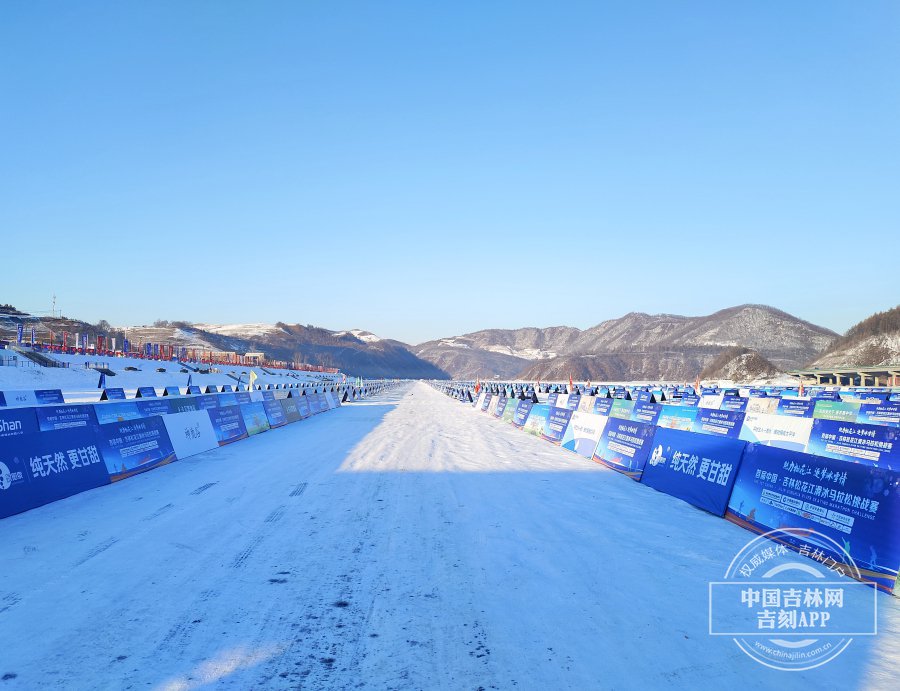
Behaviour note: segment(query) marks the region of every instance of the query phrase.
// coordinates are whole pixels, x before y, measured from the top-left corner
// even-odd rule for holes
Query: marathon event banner
[[[691,431],[699,411],[696,407],[683,406],[679,405],[663,405],[656,423],[660,427],[683,430],[684,431]]]
[[[170,399],[164,398],[156,398],[158,399],[140,400],[135,401],[138,410],[143,417],[148,417],[160,415],[167,415],[172,412],[170,403]]]
[[[515,398],[509,398],[502,415],[502,421],[508,423],[512,423],[519,403],[520,401]]]
[[[579,410],[573,413],[562,442],[562,447],[586,458],[591,458],[606,425],[610,417],[603,415],[597,415]]]
[[[499,397],[495,407],[493,411],[493,415],[498,418],[502,416],[505,411],[506,406],[508,399],[505,394],[501,394]]]
[[[592,413],[609,417],[611,413],[613,403],[615,399],[601,397],[597,397],[594,401]]]
[[[566,406],[569,410],[575,411],[579,408],[581,399],[582,398],[581,394],[570,394],[567,399]]]
[[[249,437],[239,406],[229,406],[208,409],[206,411],[215,433],[218,445],[222,446]]]
[[[55,389],[49,390],[34,390],[35,401],[40,405],[55,404],[66,404],[61,390]]]
[[[98,424],[92,405],[69,405],[67,406],[51,406],[39,407],[34,409],[38,422],[41,431],[48,431],[79,427],[86,427]]]
[[[557,402],[559,398],[559,392],[552,392],[548,395],[547,404],[548,406],[552,407],[556,406]]]
[[[316,393],[310,393],[302,397],[307,400],[310,410],[311,415],[316,415],[322,412],[320,401]]]
[[[0,519],[97,487],[109,484],[109,477],[99,451],[94,427],[75,428],[5,437],[0,445]]]
[[[610,418],[605,427],[593,456],[593,459],[638,481],[641,479],[646,461],[650,453],[655,427],[649,424],[615,418]]]
[[[493,394],[489,392],[485,394],[485,395],[480,408],[481,412],[487,412],[488,409],[493,398]]]
[[[269,423],[270,428],[276,428],[287,424],[287,420],[280,402],[273,400],[264,400],[262,403],[264,409]]]
[[[855,402],[827,401],[817,401],[813,413],[813,417],[817,419],[824,419],[851,422],[856,422],[860,409],[860,404]]]
[[[154,387],[150,386],[146,386],[144,387],[138,387],[136,394],[136,398],[156,398],[157,396],[156,392]]]
[[[115,482],[169,463],[176,460],[176,456],[161,416],[155,416],[142,419],[108,423],[99,427],[100,452],[111,480]]]
[[[608,416],[626,420],[630,420],[632,411],[634,407],[634,401],[626,399],[614,399]]]
[[[189,411],[180,413],[174,413],[166,416],[162,419],[176,456],[179,460],[219,447],[218,440],[207,411]]]
[[[205,410],[217,408],[219,407],[219,402],[216,394],[202,394],[204,395],[197,396],[193,399],[196,403],[199,410]]]
[[[740,433],[739,438],[748,442],[762,444],[797,451],[804,451],[810,438],[813,422],[812,418],[795,417],[770,414],[748,413],[745,417]]]
[[[221,393],[217,395],[217,399],[219,407],[226,406],[234,406],[238,405],[238,401],[235,393],[231,392],[227,392],[225,393]]]
[[[295,401],[302,420],[305,419],[312,415],[308,399],[308,397],[304,396],[300,396],[295,399]]]
[[[662,407],[660,404],[639,401],[634,405],[631,416],[631,420],[652,424],[656,424],[661,413]]]
[[[794,528],[819,531],[844,546],[859,568],[864,579],[874,581],[880,589],[892,592],[900,563],[900,501],[896,473],[886,469],[828,458],[815,457],[799,452],[751,444],[747,446],[726,514],[727,519],[751,531],[763,533],[780,528]],[[812,546],[786,532],[778,538],[807,556]],[[817,548],[827,552],[827,545],[817,544]],[[833,560],[840,561],[839,555],[831,554]]]
[[[746,445],[745,441],[713,435],[705,435],[673,429],[658,428],[652,442],[653,449],[647,462],[641,482],[660,491],[671,495],[718,516],[724,515]]]
[[[725,396],[720,406],[720,410],[727,410],[739,412],[745,412],[748,404],[748,399],[735,396]]]
[[[525,432],[537,436],[542,436],[551,408],[550,404],[533,404],[530,412],[523,428]]]
[[[873,424],[891,426],[896,427],[900,426],[900,404],[894,403],[882,403],[880,404],[862,404],[858,413],[857,422],[868,424]]]
[[[113,400],[126,400],[125,392],[123,388],[107,388],[103,390],[100,401]]]
[[[812,417],[813,411],[815,407],[815,401],[809,400],[785,398],[781,398],[776,409],[777,414],[798,417]]]
[[[878,425],[870,425],[859,423],[850,423],[824,419],[813,420],[812,430],[806,452],[812,454],[854,462],[860,462],[900,470],[900,429]]]
[[[301,415],[298,409],[296,399],[288,398],[284,398],[279,400],[283,413],[288,423],[293,423],[301,420]]]
[[[246,429],[249,435],[253,435],[267,431],[271,428],[262,402],[249,402],[238,407],[242,415]]]
[[[94,409],[97,420],[99,424],[103,425],[116,422],[139,419],[143,416],[134,401],[128,401],[120,402],[116,401],[107,403],[95,404]]]
[[[169,399],[169,408],[171,413],[190,412],[200,410],[200,408],[197,402],[194,398],[186,397],[175,398]]]
[[[527,399],[518,401],[515,414],[512,421],[513,425],[519,429],[523,429],[530,415],[532,408],[535,405],[531,399]]]
[[[319,400],[320,408],[320,412],[326,412],[329,408],[328,402],[323,392],[319,392],[316,394]]]
[[[8,437],[37,433],[39,430],[34,408],[15,408],[11,409],[0,409],[0,439],[4,439]]]
[[[568,408],[552,407],[549,410],[541,435],[543,439],[557,445],[561,444],[572,415],[572,410]]]
[[[700,408],[691,431],[703,434],[714,434],[738,439],[745,417],[745,413]]]

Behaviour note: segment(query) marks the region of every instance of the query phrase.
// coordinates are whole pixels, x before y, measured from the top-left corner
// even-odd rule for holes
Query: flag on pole
[[[804,385],[802,380],[801,378],[799,385],[799,390],[798,394],[800,398],[804,396]]]
[[[574,385],[572,375],[570,372],[569,379],[569,391],[570,393],[574,393]]]
[[[249,379],[249,390],[254,390],[254,384],[258,377],[255,371],[251,370],[250,372]]]
[[[695,395],[700,395],[701,387],[701,383],[700,376],[698,373],[696,380],[695,379],[694,389]]]

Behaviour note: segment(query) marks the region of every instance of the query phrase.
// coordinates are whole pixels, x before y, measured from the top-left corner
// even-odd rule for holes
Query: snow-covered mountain
[[[817,368],[892,365],[900,365],[900,305],[884,312],[877,313],[860,322],[853,327],[842,337],[831,344],[829,348],[811,362],[809,366]]]

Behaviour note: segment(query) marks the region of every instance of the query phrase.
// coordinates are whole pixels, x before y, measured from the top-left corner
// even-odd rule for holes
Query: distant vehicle
[[[140,371],[140,369],[133,366],[126,366],[124,369],[127,371]]]
[[[161,368],[156,368],[156,372],[160,372],[165,373],[167,370],[165,368],[159,367]]]

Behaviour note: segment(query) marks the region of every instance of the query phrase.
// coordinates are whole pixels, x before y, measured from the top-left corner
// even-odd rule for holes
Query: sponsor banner
[[[13,390],[4,392],[5,405],[11,407],[36,406],[38,403],[34,390]]]
[[[267,431],[270,427],[264,406],[262,402],[250,402],[239,406],[248,434],[253,435]]]
[[[609,417],[611,413],[612,407],[615,399],[603,397],[595,397],[594,403],[592,411],[594,414],[603,415]]]
[[[517,409],[520,402],[517,398],[509,398],[507,401],[501,420],[507,423],[512,423]]]
[[[178,386],[164,386],[163,396],[181,396],[180,390]]]
[[[27,434],[4,437],[0,449],[0,519],[109,483],[109,476],[100,454],[95,425],[44,432],[33,431]]]
[[[118,400],[126,400],[125,392],[123,388],[105,388],[102,393],[100,400],[102,401],[111,400],[109,401]]]
[[[38,433],[40,430],[34,408],[16,408],[0,410],[0,439],[4,439],[10,437]]]
[[[302,420],[301,415],[298,409],[296,399],[288,398],[281,398],[279,402],[286,420],[288,423],[292,423]]]
[[[37,404],[41,405],[56,404],[65,404],[65,399],[60,389],[50,389],[48,390],[35,390],[34,393]]]
[[[204,394],[193,398],[199,410],[206,410],[220,407],[219,406],[218,396],[214,394]]]
[[[505,411],[508,399],[505,393],[500,395],[493,409],[492,414],[496,417],[501,417]]]
[[[117,401],[113,402],[108,402],[94,405],[94,410],[98,423],[102,425],[117,422],[138,419],[142,418],[142,415],[134,400],[121,402]]]
[[[566,406],[569,410],[573,411],[578,410],[582,396],[581,394],[570,394],[567,399]]]
[[[627,420],[631,420],[631,414],[634,407],[635,401],[622,398],[614,399],[608,415],[611,417]]]
[[[275,428],[287,424],[287,419],[279,402],[275,400],[264,400],[262,403],[270,428]]]
[[[172,412],[170,404],[170,399],[166,398],[157,398],[148,400],[140,399],[135,401],[138,410],[143,417],[149,417],[157,415],[166,415]]]
[[[809,400],[786,398],[780,398],[776,410],[776,414],[799,417],[812,417],[815,401]]]
[[[244,391],[234,391],[234,397],[238,405],[242,405],[244,404],[263,400],[261,392],[257,391],[252,392]]]
[[[201,410],[200,406],[195,398],[181,397],[177,399],[170,399],[169,404],[171,413],[180,413]]]
[[[177,460],[175,453],[161,416],[154,416],[135,420],[129,420],[101,425],[98,437],[100,451],[111,481],[118,481]]]
[[[49,406],[34,408],[40,430],[47,431],[65,429],[76,427],[87,427],[97,425],[98,421],[93,409],[94,405],[70,405],[66,406]]]
[[[519,429],[523,429],[531,412],[532,407],[535,405],[531,399],[527,399],[518,401],[512,424]]]
[[[483,389],[477,396],[473,403],[473,407],[480,410],[485,398],[487,394]]]
[[[895,527],[900,524],[900,496],[896,471],[793,451],[751,444],[746,449],[726,513],[726,519],[757,533],[793,528],[818,531],[831,538],[849,552],[865,579],[877,584],[879,588],[891,592],[895,584],[900,557],[900,532]],[[778,539],[807,557],[817,558],[812,552],[813,547],[791,533],[781,533]],[[839,555],[831,553],[831,557],[840,563]],[[827,547],[820,544],[814,547],[827,551]]]
[[[189,395],[199,395],[202,393],[199,386],[193,385],[187,387],[186,394]]]
[[[338,399],[334,393],[330,391],[325,391],[325,398],[329,409],[336,409],[339,405]]]
[[[543,439],[557,445],[560,445],[564,436],[573,412],[570,408],[556,407],[550,407],[547,416],[541,435]]]
[[[329,410],[328,403],[325,396],[324,392],[320,392],[315,395],[318,397],[320,410],[321,412],[325,412]]]
[[[652,442],[653,449],[646,464],[641,482],[662,492],[669,494],[718,516],[724,515],[746,444],[742,440],[670,429],[658,428]]]
[[[700,408],[691,431],[698,433],[720,435],[732,438],[738,438],[746,415],[740,412],[705,409]]]
[[[523,428],[527,433],[537,436],[542,436],[545,425],[548,418],[551,407],[549,404],[533,404]]]
[[[740,439],[750,442],[798,451],[804,451],[809,440],[813,422],[811,418],[792,417],[773,414],[767,414],[747,413],[739,435]]]
[[[563,447],[586,458],[591,458],[609,419],[608,416],[595,414],[578,410],[573,413],[562,441]]]
[[[548,398],[547,403],[548,406],[552,407],[556,406],[560,394],[557,392],[553,392],[548,394]]]
[[[266,389],[259,392],[262,396],[262,400],[267,400],[271,401],[275,400],[275,395],[274,391]]]
[[[725,396],[720,406],[720,410],[726,410],[740,412],[745,412],[748,404],[748,399],[736,396]]]
[[[705,394],[701,396],[697,407],[704,409],[708,409],[719,410],[724,399],[724,394]]]
[[[568,402],[571,394],[561,393],[557,397],[556,402],[554,405],[555,407],[564,408],[568,408]]]
[[[577,410],[581,412],[590,414],[594,412],[594,408],[596,400],[597,400],[595,396],[586,395],[582,395],[579,400],[578,406]]]
[[[218,447],[219,443],[208,412],[204,410],[168,414],[162,419],[177,459],[183,459]]]
[[[700,401],[700,397],[696,395],[692,395],[688,394],[681,397],[681,404],[687,406],[693,407],[697,407]]]
[[[219,407],[229,406],[233,406],[238,405],[238,401],[234,392],[228,392],[224,393],[217,394],[217,399]]]
[[[753,397],[747,402],[746,411],[747,414],[776,414],[780,399],[768,397]]]
[[[631,416],[631,420],[653,424],[657,424],[658,419],[662,410],[662,405],[655,403],[638,401],[634,405]]]
[[[486,412],[489,408],[494,395],[492,393],[488,392],[483,399],[481,403],[481,407],[478,409],[482,412]]]
[[[316,393],[309,393],[302,398],[306,399],[309,406],[311,416],[321,413],[321,407],[319,399]]]
[[[685,431],[691,431],[699,411],[699,408],[679,405],[663,405],[658,418],[656,422],[657,426],[673,429],[677,429]]]
[[[639,422],[610,418],[605,427],[593,456],[595,460],[638,481],[642,475],[646,461],[650,453],[655,426]]]
[[[813,418],[849,422],[856,422],[860,409],[860,404],[856,402],[828,401],[820,400],[816,402],[813,414]]]
[[[868,424],[873,424],[891,426],[896,427],[900,426],[900,404],[894,403],[880,403],[878,404],[862,404],[858,413],[857,422]]]
[[[815,419],[813,423],[810,438],[806,448],[807,453],[859,463],[873,464],[900,471],[900,429],[884,426],[859,423],[850,423],[826,419]]]
[[[236,406],[209,408],[206,412],[215,433],[218,445],[223,446],[249,436],[242,416],[240,407]]]
[[[143,387],[138,387],[136,394],[136,398],[156,398],[157,396],[155,388],[151,386],[147,386]]]
[[[311,416],[312,414],[307,396],[299,396],[292,400],[296,401],[297,408],[300,414],[301,419],[305,419]]]

